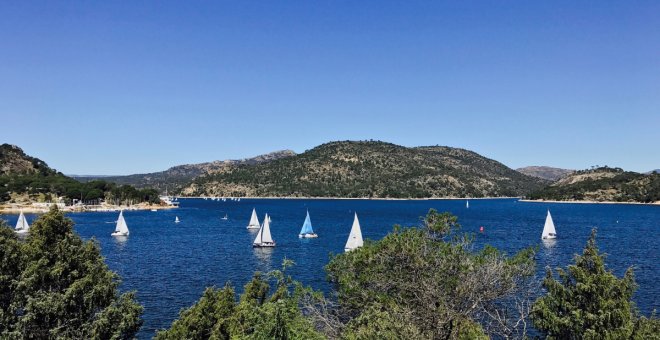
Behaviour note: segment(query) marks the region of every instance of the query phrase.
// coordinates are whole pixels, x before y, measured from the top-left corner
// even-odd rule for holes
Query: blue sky
[[[246,157],[285,148],[300,152],[331,140],[379,139],[407,146],[440,144],[470,149],[514,168],[527,165],[547,165],[577,169],[606,164],[640,172],[660,167],[660,2],[656,1],[422,1],[191,1],[57,2],[3,1],[0,6],[0,141],[15,144],[66,174],[124,174],[162,170],[177,164]]]

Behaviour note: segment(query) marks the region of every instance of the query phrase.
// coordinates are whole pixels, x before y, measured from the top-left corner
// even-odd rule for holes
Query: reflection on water
[[[113,243],[115,246],[115,250],[120,251],[124,249],[126,245],[128,238],[127,236],[113,236]]]

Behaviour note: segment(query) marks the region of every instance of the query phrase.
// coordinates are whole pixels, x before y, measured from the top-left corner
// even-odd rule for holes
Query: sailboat
[[[355,213],[354,221],[347,241],[345,247],[345,252],[353,250],[363,245],[363,241],[362,237],[361,230],[358,218],[357,213]]]
[[[254,207],[253,210],[250,221],[247,227],[247,229],[260,229],[261,227],[256,213],[256,209]]]
[[[274,247],[275,243],[272,238],[270,230],[268,215],[266,214],[263,225],[261,227],[253,243],[253,247]]]
[[[173,222],[178,223],[180,222],[180,218],[179,220],[178,216],[175,216],[175,221]]]
[[[228,216],[226,213],[225,216],[220,219],[224,220],[228,220]]]
[[[299,234],[299,238],[317,238],[318,236],[317,234],[313,232],[312,226],[309,213],[308,210],[306,216],[303,226]]]
[[[466,200],[466,208],[469,208],[469,201]]]
[[[123,216],[123,211],[120,211],[115,230],[116,231],[111,234],[113,236],[128,236],[129,234],[129,230]]]
[[[542,239],[555,239],[557,236],[554,224],[550,213],[548,209],[547,215],[542,234]]]
[[[17,223],[16,222],[15,232],[21,234],[28,233],[30,227],[22,211],[23,210],[21,210]]]

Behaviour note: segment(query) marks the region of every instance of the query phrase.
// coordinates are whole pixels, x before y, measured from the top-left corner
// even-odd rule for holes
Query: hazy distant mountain
[[[268,162],[279,159],[294,156],[296,152],[289,150],[282,150],[246,159],[217,161],[194,164],[179,165],[170,168],[164,171],[159,172],[121,176],[71,176],[78,180],[84,182],[100,179],[119,184],[128,184],[139,188],[150,187],[163,191],[167,189],[175,193],[182,186],[187,184],[195,178],[201,175],[223,172],[232,167],[242,165],[253,165]]]
[[[489,159],[469,150],[440,146],[410,148],[383,142],[365,141],[344,141],[324,144],[300,154],[265,163],[232,167],[226,171],[197,177],[182,193],[189,195],[266,197],[264,196],[295,197],[307,196],[316,197],[393,197],[398,198],[419,197],[461,197],[518,196],[543,187],[547,183],[542,180],[519,173],[494,160]]]
[[[658,173],[660,173],[660,169],[654,169],[656,170],[652,170],[648,172],[645,173],[647,174],[651,174],[655,172]]]
[[[651,202],[660,201],[660,173],[647,174],[625,171],[619,168],[602,167],[588,170],[577,171],[562,178],[551,185],[529,195],[531,199],[557,200],[568,201],[575,200],[629,202]]]
[[[555,181],[571,173],[575,172],[575,170],[558,168],[546,166],[526,166],[528,167],[519,168],[515,170],[518,171],[529,176],[531,176],[551,181]]]

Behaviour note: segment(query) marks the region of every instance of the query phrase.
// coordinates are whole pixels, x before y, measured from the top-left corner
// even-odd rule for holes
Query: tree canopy
[[[0,226],[0,338],[68,338],[129,339],[136,334],[142,323],[140,316],[143,308],[135,300],[134,293],[118,294],[119,277],[109,270],[102,257],[97,243],[93,241],[83,241],[73,230],[73,222],[54,206],[49,212],[41,216],[34,222],[26,239],[19,239],[11,229],[5,225]]]

